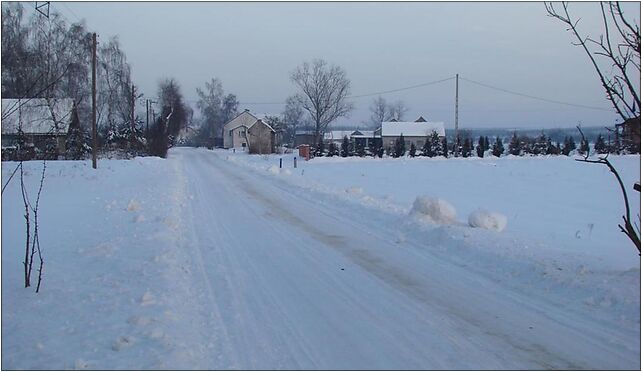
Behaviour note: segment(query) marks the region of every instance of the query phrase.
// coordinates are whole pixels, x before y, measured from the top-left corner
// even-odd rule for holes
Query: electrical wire
[[[522,93],[517,92],[487,84],[470,79],[460,77],[460,79],[476,85],[484,87],[490,89],[514,95],[532,99],[550,103],[558,104],[563,105],[580,108],[604,111],[613,111],[609,109],[598,107],[579,104],[566,102],[544,98]]]

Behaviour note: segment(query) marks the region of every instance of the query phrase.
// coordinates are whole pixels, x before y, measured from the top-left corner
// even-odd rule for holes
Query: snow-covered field
[[[250,156],[225,150],[172,149],[169,159],[102,160],[95,172],[88,162],[49,162],[41,207],[41,237],[45,258],[45,279],[41,294],[22,288],[23,220],[19,183],[13,180],[2,196],[2,369],[475,369],[640,369],[640,260],[632,245],[617,228],[624,207],[615,180],[604,166],[579,163],[570,158],[402,159],[317,158],[292,168],[292,155]],[[436,224],[416,213],[446,204],[415,203],[418,196],[437,198],[455,208],[455,221]],[[507,224],[501,232],[468,226],[469,215],[481,208],[505,216]],[[628,186],[640,179],[640,156],[611,157]],[[28,162],[26,180],[30,190],[36,190],[41,162]],[[634,215],[639,214],[640,194],[630,189]],[[16,163],[2,162],[3,183]],[[282,156],[284,169],[277,168]]]

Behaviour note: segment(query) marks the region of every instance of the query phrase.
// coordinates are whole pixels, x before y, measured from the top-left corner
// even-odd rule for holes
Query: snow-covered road
[[[348,206],[234,165],[215,152],[190,149],[174,149],[169,158],[179,175],[178,194],[182,196],[180,253],[187,266],[175,280],[185,293],[193,294],[175,305],[191,317],[190,328],[178,333],[192,352],[188,368],[235,369],[633,369],[639,369],[639,332],[623,333],[618,328],[555,307],[551,302],[509,289],[463,267],[446,261],[421,248],[425,243],[411,237],[399,240],[395,228],[400,222],[396,216],[372,215],[360,207]]]

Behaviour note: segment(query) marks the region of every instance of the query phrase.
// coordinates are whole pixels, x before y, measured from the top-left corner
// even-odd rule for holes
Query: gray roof
[[[20,125],[24,134],[67,134],[68,129],[71,119],[71,113],[73,106],[73,99],[68,98],[56,99],[50,99],[51,107],[47,104],[47,100],[42,98],[35,98],[31,99],[2,99],[2,115],[1,132],[8,135],[17,134]],[[55,122],[52,114],[52,110],[56,118]]]

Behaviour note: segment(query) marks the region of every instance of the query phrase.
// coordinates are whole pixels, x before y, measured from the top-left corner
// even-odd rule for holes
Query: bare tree
[[[209,82],[205,82],[205,89],[195,88],[199,98],[196,105],[200,112],[203,119],[200,130],[200,140],[208,143],[208,146],[213,147],[215,137],[223,137],[223,126],[237,114],[238,106],[238,100],[234,94],[229,94],[225,95],[221,81],[216,78],[212,78]]]
[[[385,98],[379,96],[373,100],[370,108],[371,114],[369,122],[369,125],[376,128],[380,126],[382,122],[391,120],[402,121],[405,114],[408,110],[404,102],[399,100],[393,103],[388,103]]]
[[[384,97],[378,96],[377,98],[373,99],[372,103],[370,107],[371,114],[369,123],[372,127],[376,127],[380,126],[382,122],[390,120],[389,106]]]
[[[627,19],[624,15],[619,2],[601,2],[600,7],[603,26],[603,32],[597,39],[581,35],[577,27],[580,19],[575,20],[570,15],[567,2],[561,2],[561,12],[556,9],[554,3],[545,3],[548,15],[563,22],[573,34],[576,40],[573,44],[582,47],[594,68],[606,93],[608,99],[622,119],[626,120],[640,115],[640,96],[639,92],[640,64],[640,28],[634,19]]]
[[[405,114],[408,110],[404,102],[399,100],[389,105],[389,117],[388,121],[394,119],[398,121],[403,121]]]
[[[283,141],[287,143],[293,143],[294,141],[297,129],[304,125],[304,109],[296,96],[291,96],[286,99],[286,104],[281,116],[282,116]]]
[[[623,182],[617,170],[608,159],[608,154],[598,157],[598,159],[589,159],[589,151],[587,151],[582,159],[575,159],[578,161],[589,163],[606,165],[616,178],[620,187],[623,196],[625,207],[625,213],[622,217],[625,225],[619,224],[618,226],[623,233],[627,236],[636,247],[640,255],[641,244],[640,239],[640,226],[636,223],[632,223],[630,213],[630,206],[627,192]],[[582,136],[582,141],[586,141],[586,140],[580,126],[576,126]],[[638,220],[639,222],[639,215]]]
[[[319,139],[325,132],[330,123],[340,117],[346,117],[353,108],[353,104],[347,101],[350,91],[350,82],[345,71],[337,65],[330,65],[322,59],[315,59],[311,63],[305,62],[291,74],[291,79],[301,91],[294,96],[304,110],[308,112],[314,124],[315,136],[315,143],[318,143]]]

